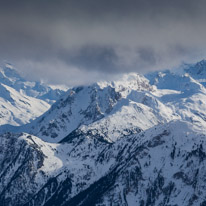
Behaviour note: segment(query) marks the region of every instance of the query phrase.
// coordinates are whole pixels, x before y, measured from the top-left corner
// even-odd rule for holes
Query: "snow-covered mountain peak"
[[[205,75],[206,73],[206,60],[201,60],[203,61],[198,62],[195,64],[194,65],[192,69],[191,67],[191,71],[193,68],[193,73],[192,71],[193,75],[195,73],[198,75]]]
[[[206,60],[201,60],[203,61],[198,62],[195,64],[189,64],[185,66],[187,67],[183,70],[195,79],[205,86],[206,86]]]
[[[0,67],[0,83],[2,83],[6,84],[10,86],[13,86],[16,82],[21,80],[21,81],[23,80],[18,73],[14,67],[10,64],[5,64],[4,66]]]
[[[83,133],[95,133],[98,138],[110,142],[115,141],[123,135],[126,135],[144,130],[160,123],[164,123],[176,119],[180,119],[194,121],[198,121],[204,124],[205,115],[201,112],[204,108],[204,104],[200,103],[205,101],[206,97],[206,92],[203,86],[189,75],[179,75],[170,71],[166,71],[150,75],[148,81],[144,76],[133,73],[122,76],[119,80],[98,82],[87,86],[82,86],[71,88],[52,106],[50,110],[31,123],[16,130],[19,131],[25,131],[40,137],[44,140],[50,142],[58,142],[70,134]],[[149,82],[155,82],[155,85],[150,85]]]
[[[40,82],[34,82],[28,81],[22,77],[20,75],[15,67],[8,63],[7,63],[0,67],[0,109],[1,107],[0,114],[0,125],[4,124],[21,125],[29,122],[33,119],[37,117],[49,109],[51,104],[55,102],[65,91],[58,88],[53,88],[44,84]]]
[[[101,88],[109,87],[114,88],[116,92],[120,92],[122,97],[126,98],[129,93],[134,90],[143,91],[151,91],[155,90],[155,87],[150,85],[148,79],[146,79],[143,75],[136,73],[131,73],[127,74],[124,74],[119,77],[119,79],[112,81],[105,81],[94,83],[96,84]]]
[[[150,80],[150,84],[154,85],[159,89],[166,89],[179,91],[184,93],[189,92],[193,93],[197,92],[201,92],[201,91],[205,92],[205,88],[196,80],[192,77],[191,77],[189,73],[187,73],[180,75],[172,71],[168,70],[164,71],[151,73],[145,76]]]
[[[74,88],[68,90],[64,96],[52,106],[50,110],[29,125],[26,125],[26,128],[31,128],[27,131],[37,134],[37,133],[45,140],[49,141],[53,139],[53,141],[57,142],[67,135],[82,124],[86,124],[87,125],[102,118],[106,115],[110,113],[113,107],[121,97],[119,93],[115,91],[115,89],[110,86],[104,87],[100,87],[99,84],[93,84],[89,86],[74,87]]]
[[[129,73],[131,74],[127,74],[123,75],[121,79],[113,82],[115,88],[126,88],[131,90],[146,91],[152,91],[154,89],[149,83],[148,79],[147,79],[143,76],[139,74],[135,73]]]
[[[61,99],[54,104],[49,111],[34,121],[32,123],[22,127],[19,131],[25,131],[41,137],[43,140],[51,142],[58,142],[76,130],[83,133],[88,133],[98,131],[99,139],[103,139],[107,141],[112,142],[119,138],[124,134],[125,135],[138,132],[146,129],[161,122],[168,121],[175,118],[172,110],[160,102],[152,93],[155,91],[153,86],[151,86],[146,78],[137,74],[129,74],[123,76],[120,80],[99,82],[86,86],[75,87],[68,90]],[[86,125],[87,129],[82,130],[81,125]]]

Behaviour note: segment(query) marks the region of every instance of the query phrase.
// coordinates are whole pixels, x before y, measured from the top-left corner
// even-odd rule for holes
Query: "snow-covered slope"
[[[194,78],[195,79],[199,81],[199,82],[205,86],[206,86],[206,60],[201,60],[203,61],[198,62],[195,64],[189,65],[191,64],[185,65],[185,67],[184,71]]]
[[[49,143],[44,142],[38,138],[24,133],[19,135],[6,134],[0,137],[0,141],[1,152],[0,155],[1,163],[0,199],[2,206],[19,205],[48,205],[52,206],[73,205],[110,205],[115,202],[119,205],[146,205],[150,206],[159,205],[204,205],[206,178],[205,180],[206,158],[206,137],[202,129],[190,123],[179,121],[173,121],[167,124],[159,125],[135,135],[124,136],[114,143],[110,144],[97,140],[92,134],[77,136],[69,139],[65,139],[61,144]]]
[[[180,119],[201,124],[206,126],[206,116],[204,112],[206,108],[204,103],[206,99],[206,89],[202,85],[187,74],[183,75],[178,75],[169,71],[150,76],[149,82],[144,76],[133,74],[124,75],[119,81],[109,82],[100,82],[88,86],[72,88],[43,115],[31,123],[19,128],[0,127],[0,133],[7,131],[26,132],[37,136],[48,142],[58,142],[68,135],[78,133],[93,133],[104,141],[113,142],[123,135],[127,135],[145,130],[155,125],[168,122],[175,119]]]
[[[32,119],[39,116],[43,113],[50,108],[50,105],[46,102],[42,100],[22,94],[22,93],[18,92],[14,89],[13,88],[0,83],[0,125],[8,124],[15,125],[21,125],[27,123]]]
[[[201,125],[206,125],[206,119],[205,112],[206,106],[204,103],[206,99],[206,89],[199,81],[194,79],[187,73],[182,75],[176,74],[170,71],[166,71],[162,72],[156,72],[152,74],[147,75],[147,77],[150,81],[150,84],[155,85],[157,89],[153,94],[165,105],[168,107],[181,119],[196,123],[197,124],[201,122]]]
[[[50,87],[45,85],[38,82],[30,82],[23,79],[11,65],[7,64],[4,67],[0,68],[0,125],[6,124],[17,125],[27,124],[31,120],[39,116],[49,109],[51,104],[55,102],[64,92],[64,90],[57,89],[53,89]]]
[[[49,111],[31,123],[16,130],[30,133],[42,138],[44,140],[50,142],[59,142],[66,136],[78,129],[79,129],[85,132],[92,132],[96,133],[104,139],[110,142],[114,141],[124,134],[126,135],[144,130],[162,122],[166,122],[177,118],[176,116],[170,108],[164,105],[151,93],[156,89],[149,85],[148,80],[142,76],[137,74],[131,74],[125,75],[119,81],[109,82],[100,82],[87,86],[70,89],[62,98],[53,105]],[[0,128],[0,131],[8,131],[7,126],[6,129]]]
[[[13,88],[17,91],[26,95],[29,96],[44,100],[50,104],[54,103],[68,88],[68,87],[62,85],[61,87],[56,86],[50,86],[40,82],[34,82],[28,81],[21,77],[13,66],[9,64],[5,64],[4,66],[0,68],[0,83],[2,83]]]

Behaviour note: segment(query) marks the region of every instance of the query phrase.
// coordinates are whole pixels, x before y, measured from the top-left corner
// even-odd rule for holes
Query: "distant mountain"
[[[20,76],[12,65],[8,64],[0,68],[0,125],[7,124],[17,125],[21,125],[27,123],[31,120],[39,116],[50,108],[50,105],[56,101],[66,90],[55,89],[39,82],[31,82],[24,79]]]
[[[205,109],[206,111],[206,106],[204,102],[206,101],[206,89],[198,80],[191,77],[188,73],[182,74],[178,74],[172,71],[167,70],[167,71],[156,72],[145,75],[149,80],[150,84],[157,87],[157,89],[154,95],[158,96],[160,101],[165,105],[169,107],[182,119],[187,121],[194,122],[197,124],[201,122],[201,124],[205,125],[206,118]]]
[[[21,77],[16,70],[11,64],[5,64],[5,66],[1,67],[0,68],[0,83],[2,83],[10,87],[11,87],[17,91],[27,95],[33,97],[44,100],[50,104],[54,103],[67,89],[69,87],[63,86],[55,86],[50,86],[43,83],[37,81],[35,82],[28,81]]]
[[[206,107],[204,103],[206,100],[206,89],[197,81],[193,79],[188,75],[177,75],[169,72],[158,74],[155,78],[156,83],[150,85],[148,80],[143,76],[136,74],[132,74],[124,75],[119,81],[109,82],[101,82],[90,85],[91,86],[77,87],[71,89],[44,114],[29,124],[16,128],[0,127],[0,134],[6,131],[19,132],[26,132],[37,136],[48,142],[60,142],[63,138],[73,136],[82,133],[86,134],[91,133],[103,141],[114,142],[123,135],[127,135],[145,130],[155,125],[168,122],[175,119],[180,119],[192,122],[198,122],[205,125],[206,115],[203,111],[205,111]]]
[[[79,129],[83,132],[91,132],[96,134],[103,141],[113,142],[114,141],[123,135],[139,132],[160,123],[176,118],[171,109],[160,102],[152,93],[154,89],[143,76],[136,74],[131,74],[125,75],[119,81],[109,82],[99,82],[88,86],[72,88],[44,114],[31,123],[18,128],[12,128],[12,131],[24,131],[42,138],[44,140],[50,142],[58,142],[71,133],[76,131]],[[0,132],[4,131],[8,131],[8,127],[4,128],[0,128]]]
[[[186,65],[186,68],[183,70],[187,73],[192,77],[197,80],[202,84],[205,86],[206,86],[206,60],[201,60],[203,61],[198,62],[195,64],[190,65]]]

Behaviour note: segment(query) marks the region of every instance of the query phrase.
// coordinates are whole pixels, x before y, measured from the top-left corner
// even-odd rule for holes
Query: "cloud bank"
[[[12,62],[25,75],[32,79],[42,79],[52,83],[64,83],[70,85],[82,84],[102,79],[109,78],[117,74],[128,72],[136,72],[143,73],[154,70],[173,67],[185,61],[190,62],[205,58],[206,54],[206,42],[205,38],[206,30],[206,1],[202,0],[121,0],[69,0],[49,1],[47,0],[39,1],[24,0],[16,1],[9,0],[1,3],[0,8],[0,61],[6,60]]]

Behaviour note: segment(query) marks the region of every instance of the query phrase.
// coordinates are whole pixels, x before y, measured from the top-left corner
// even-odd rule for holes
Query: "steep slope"
[[[54,104],[50,110],[34,121],[32,123],[19,128],[0,127],[0,133],[7,131],[26,132],[37,136],[48,142],[60,142],[64,137],[78,133],[92,133],[104,141],[113,142],[122,136],[140,132],[158,124],[168,122],[175,119],[180,119],[206,126],[206,118],[205,113],[206,107],[204,103],[206,99],[206,89],[198,82],[188,75],[178,75],[168,71],[162,72],[152,76],[149,80],[152,85],[150,85],[147,79],[140,75],[136,74],[132,74],[124,75],[121,80],[112,82],[101,82],[87,86],[70,89],[59,101]]]
[[[162,71],[161,72],[159,71],[153,72],[146,74],[146,79],[147,77],[150,81],[150,84],[159,86],[159,88],[164,87],[172,88],[176,87],[177,88],[180,82],[177,81],[175,85],[174,83],[170,84],[172,80],[173,79],[170,79],[168,75],[171,75],[171,73],[176,76],[175,78],[177,79],[177,76],[187,75],[191,76],[191,77],[204,86],[206,86],[206,60],[203,59],[203,60],[193,64],[184,64],[175,69]]]
[[[196,93],[201,90],[204,89],[202,85],[200,84],[188,74],[185,74],[181,75],[169,70],[168,70],[161,72],[157,72],[151,73],[145,76],[148,78],[151,85],[155,85],[158,89],[162,89],[175,90],[185,94],[186,95],[191,95],[192,93]]]
[[[187,121],[199,123],[202,125],[206,125],[206,118],[205,114],[206,108],[204,103],[206,99],[206,90],[204,86],[187,74],[181,75],[174,73],[171,71],[165,71],[163,72],[157,72],[147,75],[147,77],[152,85],[155,85],[157,88],[157,90],[153,92],[153,95],[157,97],[159,101],[161,101],[164,105],[168,107],[177,115],[179,119],[187,120]]]
[[[61,86],[52,87],[40,82],[34,82],[28,81],[21,77],[18,73],[16,69],[10,64],[6,64],[2,67],[0,67],[0,83],[1,83],[10,87],[11,87],[17,91],[26,95],[29,96],[43,100],[50,104],[54,103],[68,88],[65,86]]]
[[[0,155],[0,163],[1,167],[0,174],[0,199],[1,205],[20,205],[24,202],[31,198],[34,192],[35,192],[40,188],[41,184],[46,183],[47,178],[47,174],[50,174],[50,170],[53,171],[61,165],[61,161],[50,154],[53,154],[52,148],[48,145],[44,144],[36,138],[29,135],[24,134],[18,135],[14,135],[9,133],[4,135],[0,139],[1,146]],[[47,169],[47,173],[45,174],[39,169],[44,167],[48,168]],[[46,162],[45,159],[48,155],[51,157],[50,161]]]
[[[176,118],[171,109],[164,105],[150,93],[155,89],[147,83],[149,81],[142,76],[137,74],[130,74],[128,75],[124,75],[121,80],[112,82],[101,82],[90,85],[91,86],[78,87],[71,89],[57,102],[52,107],[49,111],[31,123],[20,128],[16,128],[17,131],[22,131],[33,134],[49,142],[59,142],[66,136],[78,129],[82,129],[94,132],[98,132],[98,135],[105,140],[111,142],[119,138],[120,136],[138,132],[146,129],[162,122],[169,121]],[[0,131],[8,131],[10,128],[3,129],[1,126]]]
[[[199,82],[205,86],[206,86],[206,60],[201,60],[203,61],[198,62],[195,64],[190,65],[189,63],[189,65],[185,65],[186,68],[183,70],[195,79],[199,81]]]
[[[30,82],[23,79],[11,65],[7,64],[4,67],[0,68],[0,109],[1,107],[0,114],[0,125],[7,124],[16,125],[20,125],[25,124],[29,122],[33,119],[39,116],[50,108],[50,104],[56,101],[64,92],[64,90],[54,89],[38,82]]]
[[[205,205],[205,196],[204,192],[205,188],[206,151],[205,136],[200,130],[187,123],[178,121],[162,126],[153,128],[138,136],[133,136],[127,139],[127,144],[122,142],[126,140],[120,139],[119,143],[113,145],[113,151],[120,151],[114,156],[118,163],[113,166],[109,171],[109,173],[85,190],[62,205],[109,205],[112,203],[117,203],[117,205],[201,205]],[[115,153],[113,152],[110,156]]]
[[[205,205],[205,192],[206,141],[206,137],[203,129],[189,123],[180,121],[174,121],[167,124],[159,125],[138,134],[123,137],[114,143],[110,144],[99,141],[92,134],[76,136],[75,138],[66,139],[60,144],[46,143],[34,136],[23,134],[17,136],[10,134],[1,135],[1,159],[6,160],[1,163],[1,187],[0,198],[2,205],[51,205],[109,205],[116,202],[119,205],[180,205]],[[6,146],[12,142],[12,148]]]
[[[39,116],[43,113],[50,108],[50,105],[46,102],[42,100],[34,98],[35,97],[30,97],[18,92],[14,89],[13,88],[0,83],[0,125],[8,124],[15,125],[21,125],[27,123],[34,118]]]

